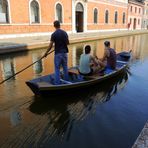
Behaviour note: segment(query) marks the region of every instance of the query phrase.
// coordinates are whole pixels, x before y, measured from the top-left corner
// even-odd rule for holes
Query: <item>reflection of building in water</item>
[[[137,47],[136,51],[137,55],[137,58],[143,60],[148,54],[145,52],[148,52],[143,49],[146,49],[147,44],[147,40],[144,34],[143,36],[142,36],[137,36],[138,41],[137,42]]]
[[[37,63],[33,65],[33,69],[35,73],[35,74],[39,74],[42,73],[43,69],[42,60],[38,60],[41,58],[41,54],[35,53],[33,53],[32,56],[33,62],[38,61]]]
[[[127,51],[131,50],[130,49],[130,36],[125,37],[127,38],[123,38],[123,46],[122,51],[126,50]]]
[[[133,52],[133,57],[137,59],[141,58],[140,57],[141,47],[141,38],[140,40],[141,37],[137,35],[138,36],[132,36],[131,39],[132,37],[131,42],[131,48]]]
[[[128,44],[129,50],[132,50],[133,54],[133,58],[136,59],[142,59],[140,60],[144,59],[145,54],[146,56],[144,49],[146,49],[145,45],[146,47],[147,45],[147,41],[145,35],[139,36],[141,35],[135,35],[137,36],[132,36],[128,37],[129,39],[128,40]]]
[[[79,61],[80,57],[83,52],[83,44],[78,45],[80,46],[75,46],[75,44],[72,48],[72,52],[73,62],[73,66],[79,65]]]
[[[5,59],[1,61],[2,66],[1,64],[2,71],[3,75],[2,73],[4,79],[6,79],[10,77],[15,74],[15,70],[14,61],[12,58],[7,58],[9,59]]]
[[[16,109],[15,109],[11,111],[10,114],[10,120],[12,125],[14,126],[18,125],[21,121],[22,120],[20,112]]]
[[[77,64],[76,59],[76,46],[72,46],[72,67],[76,66],[77,65],[76,62]]]

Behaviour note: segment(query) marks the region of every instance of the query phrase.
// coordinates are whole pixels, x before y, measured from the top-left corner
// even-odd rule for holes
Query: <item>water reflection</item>
[[[8,59],[4,59],[1,63],[1,67],[3,74],[3,78],[6,79],[14,75],[15,73],[14,59],[12,58],[6,58]]]
[[[20,124],[20,123],[22,119],[20,111],[19,113],[19,108],[13,108],[10,113],[10,121],[12,125],[12,126],[16,126],[16,125]]]
[[[42,54],[37,53],[33,53],[32,56],[33,62],[31,63],[38,61],[37,63],[33,65],[33,67],[35,74],[39,74],[42,73],[43,69],[43,67],[42,60],[38,60],[42,57]]]
[[[1,122],[0,131],[1,135],[0,140],[1,147],[53,147],[56,142],[57,146],[54,147],[76,147],[79,144],[79,147],[102,147],[100,148],[109,147],[131,147],[147,119],[148,112],[147,114],[147,75],[146,77],[148,61],[144,60],[148,58],[147,42],[148,35],[135,35],[137,36],[132,36],[110,39],[112,47],[115,47],[117,52],[133,49],[133,62],[137,59],[137,63],[132,64],[131,68],[132,76],[130,77],[128,85],[126,85],[128,77],[127,73],[120,76],[113,80],[108,81],[93,88],[80,93],[76,92],[79,96],[71,96],[75,94],[71,94],[65,98],[45,98],[44,100],[41,98],[34,98],[32,93],[25,84],[26,81],[40,75],[45,75],[54,72],[53,60],[53,53],[34,67],[29,69],[18,75],[16,79],[0,86],[0,124]],[[18,72],[23,67],[25,67],[37,59],[47,50],[42,49],[40,50],[35,50],[22,55],[14,54],[10,57],[6,56],[0,56],[0,80],[2,81],[7,73],[5,69],[9,69],[10,73]],[[103,44],[104,40],[97,41],[69,45],[69,67],[77,65],[81,54],[85,45],[90,44],[92,48],[92,53],[100,58],[103,56],[104,49]],[[68,142],[58,143],[57,137],[61,139],[71,140]],[[19,109],[12,109],[15,105],[19,106]],[[4,61],[8,59],[9,63]],[[123,88],[124,87],[123,91],[118,91]],[[51,140],[57,140],[53,142],[53,144]],[[95,113],[94,116],[89,116]],[[83,123],[82,120],[86,120]]]
[[[66,140],[69,140],[71,133],[73,127],[75,122],[83,120],[91,113],[94,113],[98,103],[102,103],[110,100],[112,96],[116,94],[118,91],[124,87],[128,79],[128,75],[127,72],[125,72],[119,76],[97,86],[95,86],[91,89],[86,89],[82,92],[77,92],[77,94],[82,94],[80,95],[73,94],[63,97],[64,98],[59,97],[55,98],[35,98],[33,103],[30,105],[29,110],[33,113],[44,116],[44,115],[48,116],[48,121],[45,127],[47,128],[42,129],[41,137],[43,138],[39,140],[42,141],[47,135],[51,137],[50,138],[56,135],[57,136],[61,139],[62,138],[66,138]],[[49,139],[46,141],[44,140],[45,144]]]

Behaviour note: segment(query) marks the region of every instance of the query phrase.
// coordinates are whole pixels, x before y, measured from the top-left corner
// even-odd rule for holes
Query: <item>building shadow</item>
[[[0,42],[0,55],[1,55],[5,54],[3,55],[10,53],[20,52],[21,50],[21,52],[24,51],[28,51],[28,47],[27,44],[22,44],[10,42]]]

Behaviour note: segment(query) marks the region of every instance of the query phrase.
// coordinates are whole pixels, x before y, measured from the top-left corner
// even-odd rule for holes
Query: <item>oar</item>
[[[12,78],[22,72],[30,67],[44,58],[44,56],[43,56],[38,60],[36,61],[24,68],[13,75],[6,79],[0,82],[0,85]],[[54,50],[50,52],[46,55],[48,55],[51,54]]]

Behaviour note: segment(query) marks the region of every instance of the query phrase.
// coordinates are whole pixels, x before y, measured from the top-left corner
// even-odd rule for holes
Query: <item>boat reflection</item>
[[[44,116],[48,116],[48,121],[42,130],[40,137],[44,139],[40,139],[41,141],[44,140],[45,135],[49,137],[57,136],[61,139],[62,138],[66,138],[66,140],[69,140],[74,123],[78,121],[84,120],[89,114],[94,113],[98,104],[101,103],[105,102],[110,100],[112,96],[116,94],[118,91],[124,87],[128,79],[128,74],[129,73],[125,72],[120,75],[120,76],[116,77],[111,80],[107,80],[106,82],[101,83],[98,85],[90,89],[90,88],[80,92],[76,92],[75,94],[69,94],[61,98],[61,96],[58,96],[58,92],[57,97],[51,98],[34,98],[34,100],[30,106],[29,105],[29,109],[32,113]],[[47,139],[47,141],[44,141],[45,143],[50,139]]]

